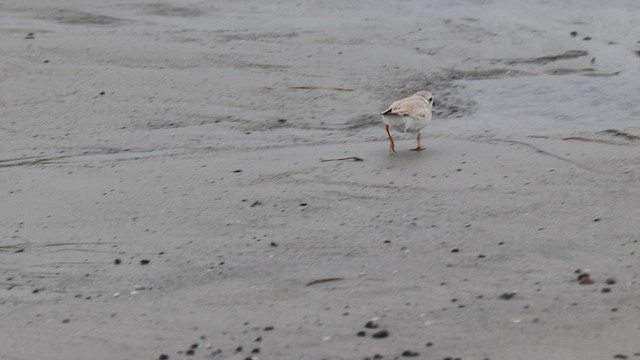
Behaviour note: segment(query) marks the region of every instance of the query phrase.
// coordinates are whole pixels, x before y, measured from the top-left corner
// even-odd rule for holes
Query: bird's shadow
[[[396,165],[410,164],[414,164],[418,161],[422,161],[431,158],[433,155],[433,150],[428,149],[421,151],[410,151],[409,149],[399,150],[396,147],[396,152],[390,152],[385,156],[381,156],[386,163]]]

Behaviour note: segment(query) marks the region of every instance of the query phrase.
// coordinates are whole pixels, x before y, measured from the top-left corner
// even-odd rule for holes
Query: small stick
[[[343,279],[345,278],[335,277],[333,278],[328,278],[315,280],[311,281],[306,284],[307,287],[310,286],[322,283],[345,280]]]
[[[340,158],[326,159],[320,159],[321,162],[334,161],[352,160],[357,161],[363,161],[365,160],[361,158],[356,156],[353,156],[349,157]]]
[[[322,86],[289,86],[289,89],[296,90],[300,89],[301,90],[313,90],[317,89],[321,90],[325,90],[346,91],[353,91],[353,89],[336,87]]]

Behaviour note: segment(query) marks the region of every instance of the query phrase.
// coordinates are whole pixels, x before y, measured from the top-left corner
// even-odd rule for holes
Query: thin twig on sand
[[[365,160],[361,158],[356,156],[353,156],[349,157],[340,158],[326,159],[320,159],[321,162],[334,161],[355,160],[353,161],[363,161]]]
[[[335,87],[325,86],[315,86],[312,85],[308,86],[289,86],[289,89],[296,90],[325,90],[344,91],[354,91],[354,89],[346,88]]]
[[[309,286],[312,286],[317,284],[331,282],[344,280],[344,278],[336,277],[332,277],[334,278],[327,278],[315,280],[311,281],[306,284],[307,288]]]

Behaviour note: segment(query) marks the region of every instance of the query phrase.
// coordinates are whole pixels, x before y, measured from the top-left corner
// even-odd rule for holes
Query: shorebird
[[[429,91],[419,91],[413,95],[403,99],[393,102],[382,114],[383,121],[385,125],[385,129],[388,135],[390,143],[390,150],[395,153],[395,144],[389,128],[408,133],[416,134],[417,147],[409,150],[414,151],[421,151],[427,149],[420,144],[420,130],[426,126],[431,121],[432,113],[431,109],[435,102],[434,96]]]

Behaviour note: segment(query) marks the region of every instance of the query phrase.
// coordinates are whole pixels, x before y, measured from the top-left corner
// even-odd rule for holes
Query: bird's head
[[[436,104],[435,99],[432,93],[428,91],[420,91],[416,93],[413,96],[419,97],[423,99],[432,107],[433,106]]]

